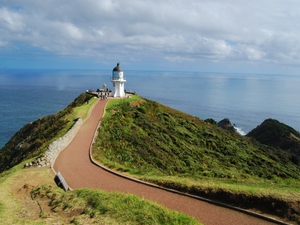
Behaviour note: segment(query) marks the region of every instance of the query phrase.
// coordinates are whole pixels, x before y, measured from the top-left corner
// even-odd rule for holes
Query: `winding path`
[[[69,186],[74,189],[87,187],[86,188],[100,189],[108,191],[116,191],[135,194],[140,197],[154,201],[168,208],[187,214],[196,218],[207,225],[240,225],[245,224],[249,225],[276,224],[242,213],[192,198],[157,188],[146,185],[118,176],[107,171],[92,163],[88,153],[96,130],[104,111],[107,100],[99,100],[94,107],[89,118],[85,121],[73,140],[59,155],[54,163],[53,168],[56,172],[60,172],[64,177]]]

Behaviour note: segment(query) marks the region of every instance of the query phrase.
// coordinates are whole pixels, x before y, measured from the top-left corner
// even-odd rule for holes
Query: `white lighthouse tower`
[[[117,66],[113,69],[112,74],[111,83],[112,81],[114,89],[113,92],[113,97],[125,97],[124,84],[127,81],[124,78],[123,74],[123,70],[120,66],[120,63],[117,63]]]

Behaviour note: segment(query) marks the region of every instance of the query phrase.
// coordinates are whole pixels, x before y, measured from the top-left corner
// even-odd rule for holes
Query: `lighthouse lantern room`
[[[120,66],[120,63],[117,63],[117,66],[113,69],[112,74],[111,82],[113,83],[113,88],[114,86],[113,93],[113,97],[125,97],[124,84],[127,81],[124,78],[123,74],[123,70]]]

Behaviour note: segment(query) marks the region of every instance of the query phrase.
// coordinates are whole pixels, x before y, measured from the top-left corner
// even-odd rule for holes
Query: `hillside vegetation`
[[[299,191],[300,166],[294,156],[280,149],[263,145],[249,138],[222,129],[213,124],[204,122],[200,119],[149,100],[141,98],[133,101],[120,101],[110,105],[107,109],[108,113],[102,122],[96,142],[93,149],[93,156],[100,162],[109,167],[158,184],[164,186],[199,195],[216,199],[247,208],[254,208],[270,213],[297,220],[300,212],[299,207],[300,198]]]
[[[251,141],[249,138],[230,132],[224,130],[218,127],[205,122],[197,118],[167,107],[153,101],[142,99],[135,101],[121,103],[110,108],[112,115],[103,119],[99,132],[100,134],[95,147],[95,155],[98,154],[99,158],[103,157],[112,162],[117,163],[125,170],[131,170],[137,173],[146,173],[156,171],[157,174],[168,175],[183,175],[200,177],[226,178],[237,179],[279,179],[293,178],[300,179],[300,169],[299,165],[291,160],[291,155],[275,148],[267,147]]]

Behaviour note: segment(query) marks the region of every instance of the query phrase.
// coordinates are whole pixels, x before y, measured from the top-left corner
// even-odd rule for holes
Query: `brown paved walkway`
[[[89,188],[100,189],[108,191],[117,191],[127,193],[132,193],[144,198],[154,201],[169,208],[192,216],[198,219],[205,224],[210,225],[240,225],[245,224],[249,225],[272,224],[272,223],[255,218],[248,215],[201,201],[180,195],[145,185],[123,178],[108,172],[91,163],[89,156],[89,148],[98,124],[103,114],[104,108],[107,100],[100,100],[95,106],[90,116],[84,123],[73,140],[58,156],[54,164],[55,171],[60,171],[63,176],[70,187],[74,189],[86,187]]]

